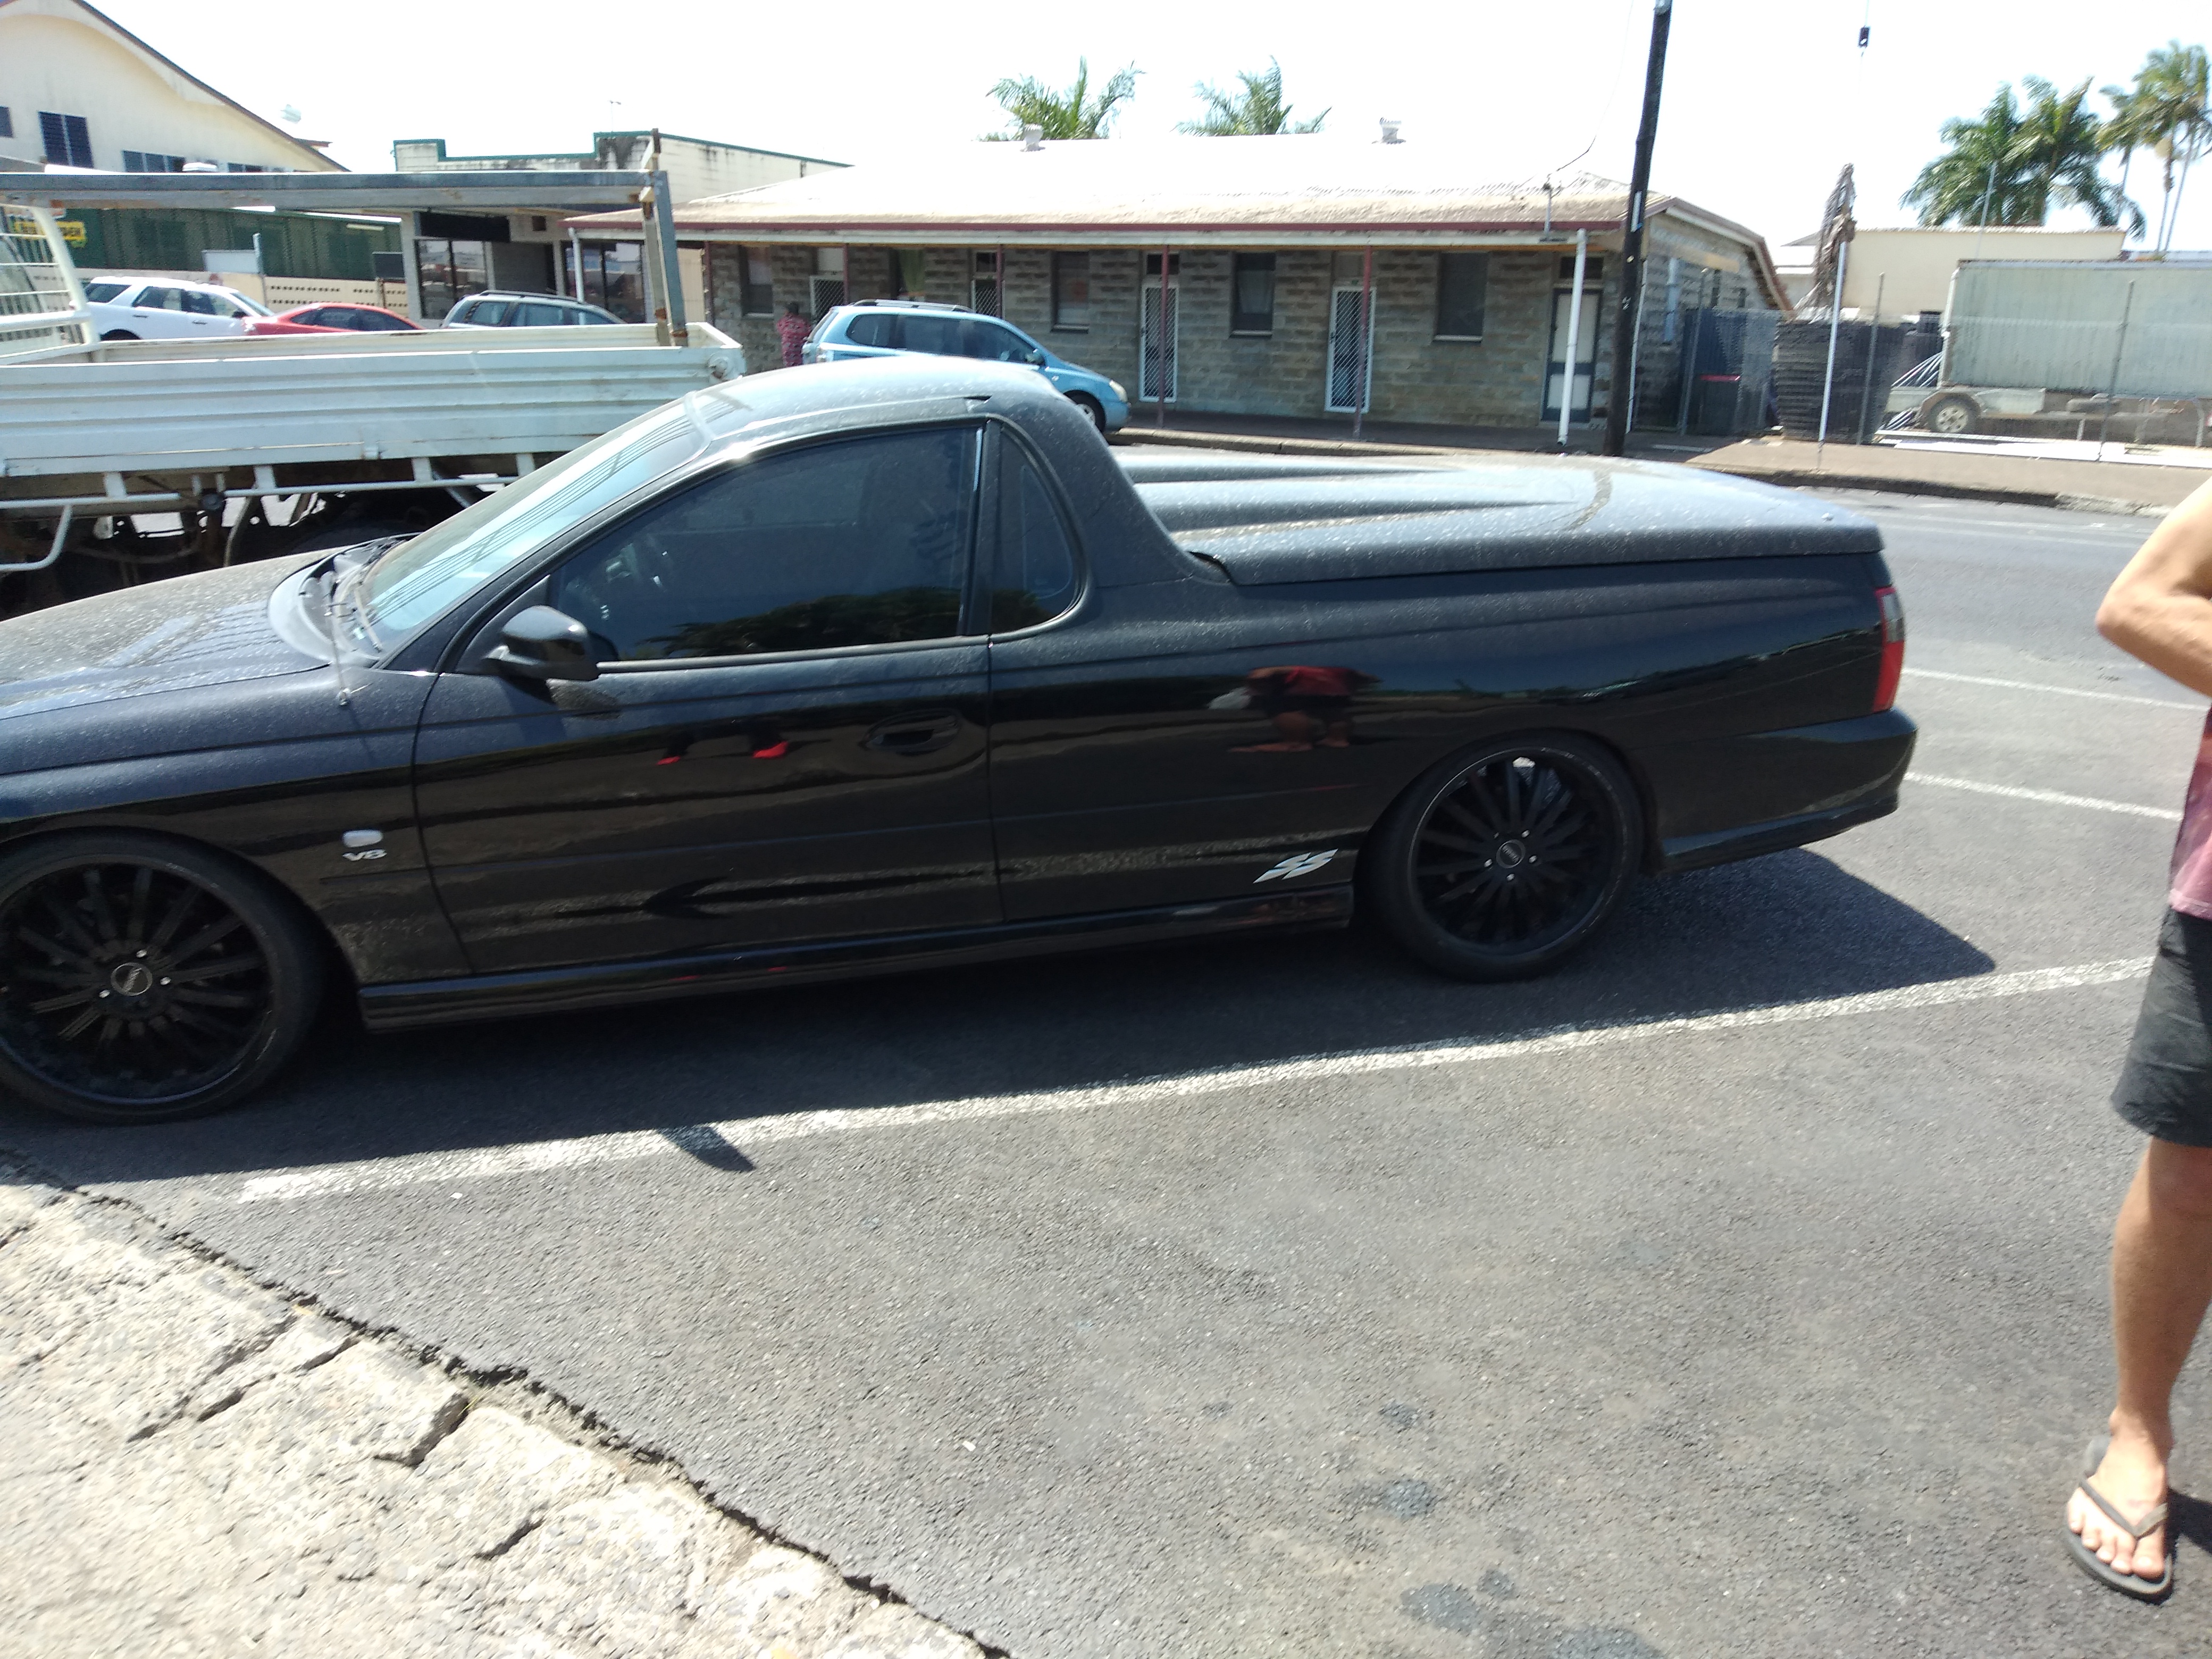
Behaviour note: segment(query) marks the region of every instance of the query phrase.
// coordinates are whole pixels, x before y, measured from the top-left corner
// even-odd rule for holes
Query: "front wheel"
[[[191,1116],[227,1106],[264,1084],[296,1052],[315,1018],[321,991],[322,961],[307,927],[260,878],[204,849],[129,832],[95,833],[33,845],[0,860],[0,1086],[57,1112],[97,1123],[143,1123]]]
[[[1386,814],[1359,860],[1365,896],[1395,940],[1430,967],[1460,978],[1494,981],[1530,976],[1554,967],[1590,939],[1617,904],[1638,865],[1643,835],[1640,804],[1623,769],[1603,748],[1570,734],[1503,739],[1463,752],[1431,769]]]
[[[1106,417],[1102,405],[1095,399],[1083,394],[1070,394],[1070,401],[1084,412],[1102,436],[1106,435],[1108,431]]]
[[[134,341],[141,337],[130,331],[117,329],[105,332],[100,337],[103,343],[112,342]]]

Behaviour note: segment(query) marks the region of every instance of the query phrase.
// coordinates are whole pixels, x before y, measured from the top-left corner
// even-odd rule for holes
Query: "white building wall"
[[[338,170],[335,162],[221,100],[176,70],[101,27],[71,0],[12,0],[0,9],[0,106],[9,109],[15,136],[0,139],[0,152],[38,160],[44,154],[39,115],[42,110],[85,118],[96,167],[119,171],[125,149],[184,156],[188,160],[316,171]],[[204,34],[210,52],[220,54],[221,35]]]

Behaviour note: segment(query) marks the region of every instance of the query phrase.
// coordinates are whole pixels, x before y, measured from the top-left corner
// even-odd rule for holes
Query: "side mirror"
[[[1047,358],[1042,349],[1033,348],[1027,356],[1027,362],[1030,367],[1042,368],[1047,365]]]
[[[551,607],[539,604],[522,611],[504,623],[499,644],[487,653],[485,660],[513,678],[540,681],[588,681],[599,678],[599,671],[587,630],[581,623]]]

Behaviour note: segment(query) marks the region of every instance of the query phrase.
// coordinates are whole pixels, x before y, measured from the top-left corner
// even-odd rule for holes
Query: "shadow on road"
[[[1982,974],[1994,963],[1969,943],[1815,854],[1802,851],[1638,885],[1596,946],[1552,976],[1510,985],[1464,985],[1427,974],[1371,932],[1229,940],[703,999],[638,1008],[373,1037],[334,1020],[301,1063],[261,1099],[210,1120],[132,1129],[93,1129],[0,1103],[0,1140],[80,1184],[252,1171],[635,1130],[658,1131],[700,1162],[739,1176],[753,1167],[737,1147],[686,1126],[742,1118],[1056,1089],[1372,1047],[1479,1041],[1565,1025],[1600,1025],[1875,991]]]

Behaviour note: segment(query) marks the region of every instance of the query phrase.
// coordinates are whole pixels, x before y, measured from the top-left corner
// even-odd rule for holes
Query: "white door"
[[[1157,279],[1146,283],[1141,293],[1139,403],[1160,400],[1163,374],[1161,347],[1161,291]],[[1164,366],[1165,402],[1176,402],[1177,392],[1177,340],[1179,330],[1179,289],[1172,282],[1167,289]]]
[[[1371,375],[1367,294],[1360,286],[1338,285],[1332,289],[1329,314],[1330,324],[1325,409],[1340,412],[1364,412],[1370,405]]]
[[[184,310],[184,291],[173,287],[149,283],[133,298],[124,328],[144,339],[191,337],[195,332],[191,319]],[[205,333],[204,325],[211,319],[202,317],[199,332]]]
[[[1579,422],[1589,420],[1599,324],[1598,309],[1599,289],[1594,286],[1584,286],[1576,342],[1571,420]],[[1560,411],[1560,398],[1566,382],[1566,361],[1573,292],[1571,285],[1555,291],[1545,386],[1543,419],[1556,422]]]

